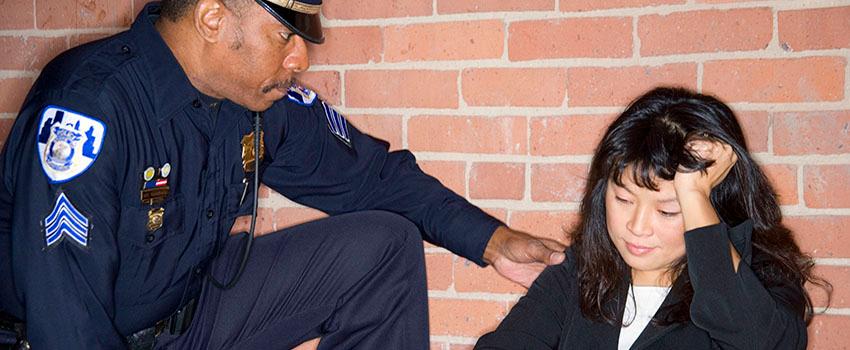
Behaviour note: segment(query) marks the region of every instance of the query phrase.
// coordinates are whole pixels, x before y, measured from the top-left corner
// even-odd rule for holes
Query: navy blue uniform
[[[158,4],[148,4],[128,31],[66,52],[45,67],[25,101],[0,158],[0,278],[0,298],[2,309],[26,320],[29,338],[35,348],[87,348],[124,346],[124,336],[153,325],[204,289],[204,272],[220,250],[229,255],[226,242],[235,218],[250,212],[252,193],[245,193],[241,140],[252,131],[252,113],[226,100],[212,105],[193,87],[153,25],[158,17]],[[480,264],[484,248],[499,222],[422,172],[408,151],[388,152],[386,143],[362,134],[308,90],[295,88],[264,113],[263,122],[265,152],[261,167],[262,182],[291,199],[333,215],[370,210],[385,210],[402,216],[415,224],[425,239]],[[268,264],[276,253],[256,253],[248,266]],[[361,220],[335,221],[335,226],[355,224]],[[144,198],[158,188],[163,198]],[[241,280],[236,290],[249,288]],[[332,242],[340,237],[323,237]]]

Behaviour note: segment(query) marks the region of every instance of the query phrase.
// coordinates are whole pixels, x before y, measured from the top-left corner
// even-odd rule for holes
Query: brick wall
[[[657,84],[677,84],[720,96],[739,113],[756,158],[764,164],[778,192],[787,223],[795,230],[801,246],[817,258],[818,271],[835,285],[832,307],[810,325],[810,349],[836,349],[850,346],[846,331],[850,326],[850,69],[850,1],[599,0],[325,0],[326,45],[311,48],[313,68],[301,78],[367,132],[389,141],[393,148],[413,149],[425,170],[513,227],[562,240],[562,229],[574,222],[589,156],[604,127],[632,97]],[[0,134],[6,134],[27,89],[47,61],[66,48],[121,30],[129,25],[144,1],[136,0],[0,0]],[[469,349],[479,335],[494,327],[524,290],[497,277],[491,269],[481,269],[435,246],[426,246],[433,349]],[[277,229],[324,215],[315,210],[299,207],[279,195],[263,191],[263,227]],[[823,298],[816,294],[816,304],[823,306]]]

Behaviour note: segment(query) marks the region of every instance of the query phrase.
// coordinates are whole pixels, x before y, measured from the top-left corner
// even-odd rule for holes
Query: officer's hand
[[[523,232],[513,230],[504,226],[500,226],[496,230],[489,241],[484,253],[484,261],[492,265],[498,273],[507,278],[528,288],[547,265],[563,263],[565,246],[553,240],[535,237]]]

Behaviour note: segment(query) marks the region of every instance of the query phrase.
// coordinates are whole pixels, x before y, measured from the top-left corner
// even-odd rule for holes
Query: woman
[[[676,88],[656,88],[637,99],[611,124],[595,152],[580,210],[580,223],[570,235],[572,243],[564,263],[545,270],[496,330],[480,339],[475,349],[682,349],[774,349],[805,349],[807,342],[806,326],[812,315],[812,304],[803,284],[810,282],[829,289],[829,284],[812,275],[813,260],[801,252],[788,229],[783,226],[775,192],[747,150],[744,137],[732,110],[715,98]]]

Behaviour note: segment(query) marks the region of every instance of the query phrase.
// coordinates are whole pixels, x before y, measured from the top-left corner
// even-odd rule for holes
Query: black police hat
[[[259,4],[278,20],[291,30],[296,34],[313,43],[320,44],[324,41],[319,13],[321,8],[322,0],[254,0]]]

